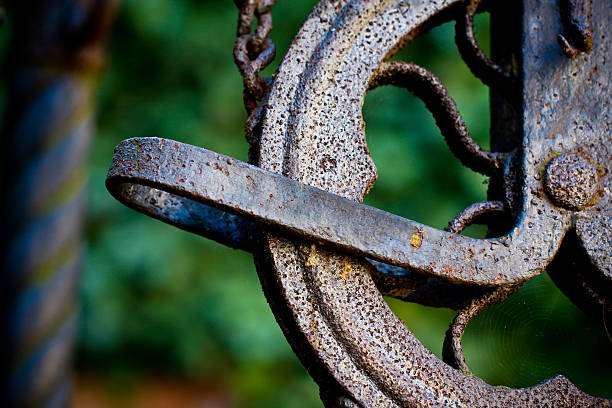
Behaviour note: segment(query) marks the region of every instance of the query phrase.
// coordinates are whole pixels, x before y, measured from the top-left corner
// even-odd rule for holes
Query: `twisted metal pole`
[[[78,307],[77,286],[83,247],[81,233],[83,222],[88,148],[93,132],[94,109],[98,74],[103,63],[105,39],[116,8],[116,0],[22,0],[9,2],[7,15],[11,22],[11,47],[6,58],[7,98],[1,136],[2,156],[1,212],[2,250],[0,283],[2,319],[2,359],[3,377],[2,400],[12,407],[65,407],[69,405],[71,392],[71,357],[76,336]]]

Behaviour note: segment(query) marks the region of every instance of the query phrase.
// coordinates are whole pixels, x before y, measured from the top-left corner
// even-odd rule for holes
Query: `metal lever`
[[[509,234],[500,238],[476,239],[439,230],[341,197],[228,157],[197,147],[159,138],[139,138],[124,141],[117,146],[106,184],[111,194],[121,202],[164,221],[224,242],[232,241],[234,247],[249,247],[249,228],[243,229],[245,222],[221,213],[217,214],[216,221],[204,220],[211,211],[202,205],[212,206],[287,233],[312,240],[340,250],[462,284],[474,284],[490,287],[521,282],[537,275],[560,243],[537,240],[533,233],[554,237],[555,231],[565,226],[562,219],[544,223],[538,232],[525,226],[525,219]],[[216,222],[230,226],[234,238],[222,237],[214,231]],[[523,242],[531,242],[528,257],[523,249]]]

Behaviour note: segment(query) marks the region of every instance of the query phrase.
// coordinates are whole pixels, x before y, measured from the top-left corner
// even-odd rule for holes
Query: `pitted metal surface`
[[[564,54],[569,58],[574,58],[581,52],[590,52],[593,47],[592,16],[592,0],[560,0],[560,9],[564,31],[557,36],[558,42]]]
[[[369,276],[369,265],[352,258],[323,250],[314,245],[296,243],[270,236],[268,240],[269,270],[260,270],[261,275],[277,281],[279,294],[287,304],[297,325],[316,354],[345,391],[364,406],[530,406],[550,404],[555,406],[606,405],[610,403],[586,396],[561,377],[530,389],[510,390],[492,387],[449,368],[423,347],[388,308],[376,290]],[[454,2],[408,2],[376,1],[329,2],[323,1],[308,19],[282,64],[265,111],[261,148],[261,167],[355,200],[361,200],[376,178],[364,138],[361,107],[370,76],[381,61],[404,38],[413,36],[425,20]],[[530,191],[541,189],[537,176],[543,151],[537,145],[546,141],[543,132],[529,132],[524,140],[533,153],[525,156],[523,164],[526,175],[524,213],[514,233],[519,237],[541,221],[553,223],[550,231],[541,232],[539,242],[549,242],[549,255],[553,254],[571,223],[568,213],[548,205],[543,197],[534,197]],[[525,242],[523,250],[526,257],[540,255],[533,252],[533,246]],[[320,164],[330,162],[330,158],[335,159],[332,166]]]
[[[246,217],[293,235],[312,240],[343,251],[416,271],[463,285],[497,286],[519,283],[538,274],[549,260],[542,255],[525,258],[519,246],[535,239],[532,235],[523,235],[518,239],[512,235],[482,240],[459,235],[459,231],[445,232],[341,197],[211,151],[165,139],[153,138],[127,139],[116,147],[114,160],[108,174],[107,185],[115,197],[129,205],[142,199],[134,196],[133,184],[147,185]],[[484,214],[498,213],[504,206],[494,202],[469,207],[456,221],[464,226],[475,218]],[[548,223],[543,225],[541,232],[552,226]],[[535,243],[533,252],[542,247]],[[550,244],[543,241],[544,249]]]
[[[156,218],[253,253],[263,289],[279,323],[298,356],[321,387],[321,398],[327,406],[425,407],[430,406],[502,407],[515,406],[612,406],[612,401],[590,397],[560,375],[534,387],[517,390],[491,386],[469,375],[461,351],[461,335],[471,317],[489,305],[502,300],[525,281],[539,274],[553,259],[551,276],[570,298],[589,311],[610,305],[610,185],[608,145],[610,141],[608,40],[609,6],[604,0],[594,1],[592,18],[593,50],[568,60],[555,42],[564,21],[552,2],[523,0],[522,125],[510,124],[511,129],[523,128],[522,142],[514,152],[487,152],[474,143],[447,89],[431,73],[409,62],[388,62],[389,57],[429,27],[452,18],[458,18],[459,45],[474,55],[479,52],[471,26],[479,1],[443,0],[323,0],[311,13],[282,62],[269,95],[253,99],[246,132],[259,160],[260,169],[200,148],[156,138],[131,139],[118,145],[106,185],[119,200]],[[449,224],[448,233],[359,204],[376,179],[376,169],[367,147],[361,108],[368,88],[387,84],[400,85],[414,92],[432,112],[450,148],[465,165],[489,175],[499,191],[488,201],[470,206]],[[450,307],[460,311],[446,338],[445,359],[462,372],[443,363],[417,340],[384,302],[381,293],[425,304]],[[494,214],[516,219],[513,227],[506,235],[479,240],[458,235],[468,224]],[[474,71],[488,65],[478,76],[490,83],[487,70],[512,82],[516,79],[482,55],[467,63]],[[517,91],[505,92],[507,100],[517,110]],[[398,266],[385,265],[364,256]]]
[[[561,272],[567,275],[583,274],[580,270],[593,269],[591,282],[598,281],[597,285],[589,284],[608,305],[612,304],[612,260],[610,256],[612,245],[612,177],[610,173],[612,162],[610,143],[612,135],[612,121],[610,103],[610,61],[611,49],[609,29],[612,23],[609,1],[592,1],[592,27],[595,43],[591,52],[578,54],[575,58],[569,59],[559,52],[558,46],[549,40],[563,29],[560,20],[553,20],[553,24],[542,24],[538,17],[545,14],[550,5],[531,0],[525,4],[531,12],[525,14],[525,31],[530,34],[524,39],[526,72],[532,73],[524,79],[525,104],[534,108],[524,110],[525,133],[527,138],[540,134],[541,142],[528,152],[524,166],[527,171],[532,170],[534,178],[540,178],[534,173],[552,158],[560,154],[575,154],[587,161],[596,173],[600,187],[583,211],[561,210],[561,214],[569,216],[577,238],[569,250],[578,253],[585,253],[585,257],[578,255],[575,259],[585,259],[578,267]],[[535,184],[522,190],[527,201],[542,195],[542,186]],[[579,281],[563,289],[570,292],[583,286],[583,282]],[[552,276],[557,275],[560,263],[556,263]],[[587,176],[588,183],[593,183],[592,176]],[[576,183],[585,182],[577,179]]]
[[[565,153],[553,158],[546,166],[544,178],[544,183],[546,191],[554,203],[569,210],[580,210],[592,202],[599,189],[599,178],[595,168],[591,162],[585,158],[577,154],[571,153]]]

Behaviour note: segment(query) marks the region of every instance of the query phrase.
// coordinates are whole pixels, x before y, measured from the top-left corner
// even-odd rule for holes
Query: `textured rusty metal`
[[[260,77],[259,73],[275,59],[275,43],[268,37],[273,26],[271,10],[277,0],[234,0],[235,4],[239,9],[237,36],[233,50],[235,62],[243,78],[244,84],[244,102],[246,110],[251,115],[259,103],[271,86],[271,78]],[[257,26],[252,34],[251,30],[255,19],[257,19]]]
[[[520,104],[520,85],[519,78],[496,63],[487,56],[482,50],[478,44],[475,36],[474,23],[474,18],[479,8],[484,1],[482,0],[469,0],[465,2],[465,9],[461,16],[457,19],[455,37],[457,46],[464,60],[474,75],[480,79],[488,86],[503,93],[513,104]],[[512,7],[519,7],[515,3]]]
[[[596,193],[600,190],[599,179],[595,166],[587,159],[575,153],[563,153],[553,158],[546,166],[544,174],[544,186],[547,193],[551,199],[556,205],[572,210],[581,210],[590,204],[594,203]]]
[[[77,328],[78,292],[77,285],[82,259],[81,231],[84,218],[85,190],[88,148],[93,131],[93,119],[98,73],[102,64],[105,38],[115,7],[115,1],[28,1],[10,2],[9,7],[13,30],[11,48],[7,56],[8,92],[2,132],[2,248],[0,285],[2,292],[2,387],[1,398],[5,407],[68,407],[71,399],[71,364]]]
[[[558,34],[557,39],[560,46],[564,54],[569,58],[575,58],[581,52],[590,52],[593,48],[592,17],[592,0],[560,0],[560,9],[564,31],[562,34]]]
[[[427,107],[432,113],[450,150],[458,157],[466,167],[486,175],[492,175],[502,170],[502,163],[507,154],[485,151],[472,140],[466,125],[454,101],[440,81],[429,71],[415,64],[399,61],[383,62],[373,74],[369,84],[370,90],[383,85],[391,85],[403,87],[415,93],[415,95],[424,101]]]
[[[288,178],[204,149],[165,139],[151,138],[128,139],[118,145],[107,179],[107,187],[119,201],[129,203],[131,199],[124,191],[131,192],[131,184],[146,185],[244,216],[284,232],[290,236],[308,238],[316,242],[351,253],[462,284],[477,284],[483,286],[495,286],[519,283],[534,276],[541,271],[550,258],[544,255],[525,258],[518,246],[536,238],[528,236],[518,240],[512,233],[502,237],[482,240],[443,231],[373,208],[298,182]],[[410,238],[416,234],[419,238],[417,244]],[[544,241],[539,248],[545,248],[550,244]],[[540,231],[547,231],[544,223]]]
[[[534,109],[524,109],[525,135],[541,135],[540,152],[534,151],[531,157],[527,157],[527,164],[532,168],[539,166],[541,172],[545,173],[548,161],[559,155],[578,155],[596,170],[600,188],[591,203],[581,211],[570,210],[560,207],[560,211],[571,216],[572,225],[563,247],[549,269],[550,275],[563,291],[576,303],[600,318],[603,313],[612,313],[612,260],[611,256],[612,238],[612,199],[611,188],[612,184],[610,143],[612,122],[610,108],[610,65],[611,41],[608,30],[612,22],[609,1],[592,1],[592,25],[594,44],[591,52],[578,54],[575,58],[567,58],[548,40],[564,30],[561,19],[550,19],[549,24],[537,21],[537,16],[546,15],[546,4],[528,3],[534,13],[525,13],[525,25],[530,28],[529,35],[524,42],[525,53],[524,64],[526,75],[524,82],[525,103],[532,105]],[[532,187],[523,192],[528,197],[545,194],[545,185],[534,183]],[[574,187],[569,184],[570,189],[582,190],[583,186]],[[584,182],[583,173],[577,172],[582,175],[576,182]]]
[[[364,262],[306,244],[295,243],[278,237],[269,237],[267,256],[258,261],[261,276],[269,281],[269,292],[283,300],[275,303],[286,327],[292,327],[286,321],[291,318],[302,335],[286,330],[300,351],[305,341],[323,366],[334,375],[340,393],[347,393],[362,406],[568,406],[603,406],[611,403],[585,396],[559,377],[546,384],[523,390],[508,390],[492,387],[450,369],[422,347],[385,305],[370,279],[370,267]],[[372,73],[398,42],[418,29],[421,21],[417,18],[433,14],[450,3],[338,2],[322,2],[307,21],[281,66],[266,108],[261,145],[261,167],[359,201],[375,177],[367,152],[361,119],[361,102]],[[557,247],[571,222],[563,211],[552,206],[545,197],[531,198],[531,188],[541,189],[540,181],[534,178],[540,169],[523,157],[521,167],[528,167],[523,188],[522,218],[518,220],[518,237],[531,228],[539,229],[538,223],[545,218],[557,217],[553,235],[539,232],[529,244],[547,241]],[[528,133],[524,141],[526,152],[534,147],[536,155],[541,151]],[[318,166],[328,155],[338,161],[333,168]],[[553,8],[545,13],[547,25],[554,14]],[[311,368],[316,379],[318,370]],[[321,20],[329,22],[322,27]]]
[[[253,252],[262,286],[281,328],[298,356],[319,385],[323,402],[329,407],[498,406],[612,406],[612,401],[588,396],[560,375],[533,387],[517,390],[491,386],[470,375],[461,352],[461,335],[472,315],[507,296],[526,280],[539,274],[553,259],[552,268],[573,266],[561,257],[581,252],[575,261],[588,269],[550,274],[576,303],[590,310],[610,305],[610,210],[608,73],[609,41],[606,37],[611,7],[603,0],[593,2],[592,38],[599,39],[592,51],[568,60],[557,47],[555,38],[563,29],[562,17],[552,2],[524,0],[521,12],[507,13],[522,20],[522,39],[507,41],[507,59],[497,66],[484,58],[473,37],[473,18],[480,1],[322,0],[309,16],[280,66],[269,94],[263,98],[247,122],[247,134],[258,153],[250,158],[260,169],[203,149],[152,137],[125,141],[117,147],[107,182],[110,191],[122,202],[159,219]],[[450,148],[464,164],[491,176],[490,201],[469,206],[444,232],[359,204],[376,179],[376,170],[367,147],[361,108],[367,89],[390,84],[406,87],[427,103]],[[390,57],[424,30],[449,19],[457,19],[458,43],[470,66],[483,81],[493,86],[501,113],[493,122],[493,153],[474,144],[448,92],[435,77],[421,67],[405,62],[388,62]],[[426,349],[391,311],[380,294],[459,310],[446,338],[445,359],[459,370],[447,365]],[[505,220],[492,222],[498,235],[482,240],[457,235],[466,225],[493,216]],[[506,6],[489,1],[488,7],[499,17]],[[246,13],[246,26],[252,24],[252,13]],[[522,60],[512,59],[522,46]],[[505,130],[499,118],[510,119]],[[585,180],[597,188],[587,190]],[[201,222],[209,214],[215,220]]]
[[[268,37],[274,25],[271,10],[277,0],[235,0],[234,2],[239,10],[237,29],[237,38],[233,48],[234,60],[243,78],[243,100],[246,111],[249,115],[245,127],[245,137],[250,146],[248,163],[254,163],[258,162],[259,144],[259,135],[263,108],[262,102],[268,94],[272,84],[272,78],[260,77],[260,72],[274,60],[276,53],[275,43]],[[251,32],[255,18],[258,26]]]
[[[504,202],[498,201],[487,201],[473,204],[462,211],[459,215],[449,222],[449,224],[446,229],[448,231],[457,234],[461,233],[467,227],[475,223],[486,224],[489,223],[482,219],[488,217],[495,215],[508,215],[508,207]]]
[[[501,287],[482,295],[474,298],[457,313],[445,335],[442,352],[443,360],[451,366],[467,374],[471,374],[471,371],[467,365],[463,354],[461,341],[465,330],[470,320],[483,310],[504,300],[519,289],[521,285],[515,286]]]

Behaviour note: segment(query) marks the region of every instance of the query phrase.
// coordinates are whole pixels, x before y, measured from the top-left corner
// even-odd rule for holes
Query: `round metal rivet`
[[[555,157],[547,164],[545,173],[544,184],[547,193],[553,202],[557,205],[567,209],[576,210],[580,210],[586,207],[592,200],[599,187],[598,176],[595,168],[591,162],[585,158],[575,153],[565,153]]]

